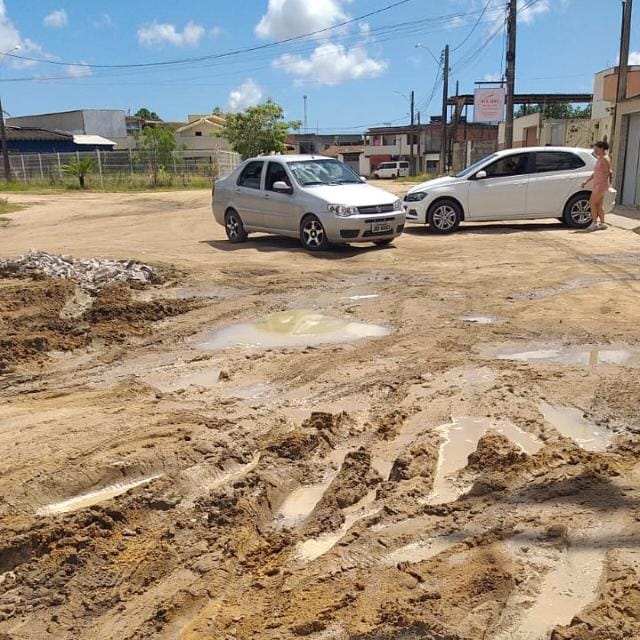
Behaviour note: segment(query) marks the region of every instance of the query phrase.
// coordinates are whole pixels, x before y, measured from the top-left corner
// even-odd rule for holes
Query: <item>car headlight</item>
[[[346,217],[358,214],[359,212],[358,208],[354,206],[350,206],[338,204],[328,204],[328,210],[333,213],[337,215],[342,217]]]
[[[421,191],[416,191],[418,192],[407,193],[405,196],[404,200],[407,202],[415,202],[423,200],[427,195],[427,192]]]
[[[401,211],[405,208],[404,207],[402,200],[398,199],[393,203],[393,207],[394,211]]]

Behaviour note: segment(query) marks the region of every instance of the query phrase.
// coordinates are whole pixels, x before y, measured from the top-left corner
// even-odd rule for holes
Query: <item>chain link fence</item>
[[[20,154],[10,153],[9,157],[12,177],[14,181],[54,186],[66,184],[70,185],[77,184],[77,179],[66,174],[65,167],[74,162],[87,159],[91,160],[93,168],[86,181],[94,188],[138,187],[151,186],[210,186],[213,180],[230,174],[241,161],[240,155],[234,152],[216,149],[216,150],[174,151],[162,164],[154,162],[134,150],[122,150],[39,154],[35,153]],[[4,166],[0,161],[0,178],[4,179]]]

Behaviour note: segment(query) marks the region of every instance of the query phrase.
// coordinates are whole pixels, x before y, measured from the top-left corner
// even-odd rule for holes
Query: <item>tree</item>
[[[515,117],[520,117],[535,113],[541,113],[544,118],[549,119],[563,119],[590,118],[591,114],[591,107],[582,108],[578,108],[566,103],[542,105],[544,104],[531,105],[524,105],[516,112]]]
[[[72,160],[62,168],[63,173],[66,175],[78,178],[79,184],[81,189],[86,189],[85,178],[93,172],[95,168],[95,163],[93,159],[89,158],[85,159]]]
[[[159,115],[155,112],[150,110],[144,107],[138,110],[134,115],[134,117],[144,120],[158,121],[162,121]]]
[[[216,116],[223,117],[225,116],[225,112],[223,110],[220,106],[215,106],[212,110],[212,115]]]
[[[137,158],[143,162],[147,163],[152,174],[153,181],[153,185],[157,186],[159,172],[172,164],[174,159],[172,154],[178,147],[174,133],[171,129],[161,126],[147,126],[140,132],[136,133]]]
[[[225,124],[220,134],[232,144],[233,149],[244,158],[275,152],[286,152],[285,142],[289,129],[297,129],[302,125],[297,121],[284,121],[284,112],[281,106],[269,100],[263,104],[247,108],[243,113],[227,114]]]

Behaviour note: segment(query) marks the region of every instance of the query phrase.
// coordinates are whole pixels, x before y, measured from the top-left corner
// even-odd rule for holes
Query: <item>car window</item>
[[[334,159],[320,159],[291,162],[288,164],[289,168],[297,182],[302,186],[351,184],[362,183],[360,177],[344,164]]]
[[[290,182],[291,182],[283,165],[276,162],[269,162],[267,166],[267,170],[265,184],[265,189],[269,191],[273,191],[273,185],[279,181],[285,182],[287,185],[291,186]]]
[[[407,168],[409,167],[409,163],[407,162],[401,162],[399,164],[401,168]]]
[[[585,163],[579,157],[572,153],[568,152],[545,151],[535,153],[535,165],[534,172],[537,173],[572,170],[584,167]]]
[[[493,154],[478,161],[477,161],[466,168],[462,171],[455,176],[461,178],[468,176],[472,174],[480,167],[484,164],[489,161],[497,155]]]
[[[263,165],[263,161],[250,161],[242,171],[238,179],[237,184],[244,187],[256,189],[260,189],[261,183],[261,176]]]
[[[391,168],[394,166],[393,163],[382,163],[378,165],[379,170],[380,169],[386,169]]]
[[[527,170],[529,153],[523,153],[506,156],[499,159],[485,168],[488,177],[496,178],[499,177],[507,177],[525,174]]]

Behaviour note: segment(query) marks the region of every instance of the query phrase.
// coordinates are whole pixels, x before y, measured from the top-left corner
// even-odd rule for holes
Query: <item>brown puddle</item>
[[[467,465],[468,456],[476,450],[480,438],[490,429],[502,434],[522,449],[526,454],[533,454],[542,447],[542,443],[534,436],[507,422],[494,423],[486,418],[460,417],[455,419],[450,423],[437,427],[444,440],[440,448],[437,468],[432,493],[428,500],[429,504],[441,504],[454,501],[469,489],[470,485],[463,486],[456,480],[455,475]]]
[[[429,559],[445,551],[464,538],[461,536],[450,535],[437,537],[410,543],[391,552],[383,559],[383,563],[387,565],[393,566],[401,562],[418,563]]]
[[[594,366],[604,364],[640,367],[640,351],[624,346],[615,347],[611,345],[603,346],[562,346],[542,345],[533,343],[524,345],[491,347],[482,349],[481,354],[485,357],[501,360],[510,360],[524,362],[536,362],[571,365]]]
[[[37,511],[38,515],[54,515],[68,513],[96,505],[124,494],[134,488],[147,484],[160,477],[163,474],[157,474],[126,483],[117,483],[99,490],[94,491],[62,501],[45,506]]]
[[[330,343],[347,343],[366,338],[389,336],[390,330],[383,326],[345,320],[328,316],[312,310],[295,309],[271,314],[259,320],[229,326],[206,336],[204,341],[199,345],[202,350],[212,350],[223,349],[235,346],[259,348],[302,347]]]
[[[577,444],[588,451],[599,452],[606,450],[613,440],[613,434],[605,429],[600,428],[586,420],[580,410],[573,408],[554,406],[544,402],[539,407],[546,421],[553,425],[563,436],[573,439]]]

